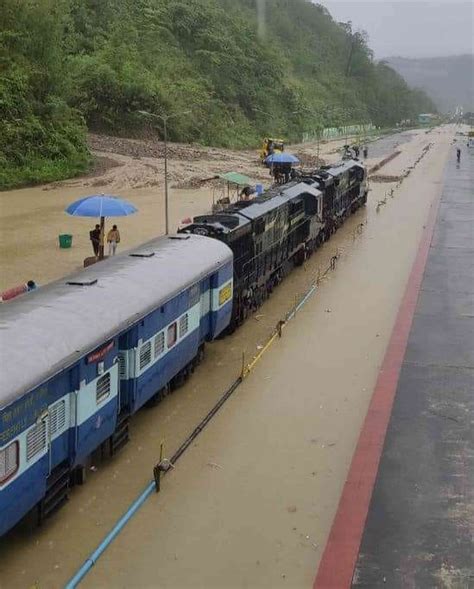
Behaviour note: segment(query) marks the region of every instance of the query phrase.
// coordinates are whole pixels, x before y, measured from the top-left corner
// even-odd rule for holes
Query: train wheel
[[[203,360],[205,355],[205,345],[203,344],[199,347],[198,352],[196,358],[196,365],[200,364]]]
[[[176,376],[171,379],[170,384],[170,391],[172,392],[177,389],[184,385],[189,375],[188,368],[186,367],[180,371]]]
[[[158,405],[167,394],[167,387],[164,387],[156,393],[145,403],[145,407],[148,408],[152,408]]]

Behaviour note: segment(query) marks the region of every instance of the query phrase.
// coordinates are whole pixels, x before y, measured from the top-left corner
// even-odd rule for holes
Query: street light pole
[[[169,207],[168,184],[168,176],[167,145],[167,123],[168,117],[164,116],[162,117],[164,128],[164,165],[165,187],[165,235],[169,235]]]
[[[183,111],[179,113],[166,114],[162,115],[145,111],[137,111],[142,115],[152,118],[159,119],[163,124],[164,152],[164,169],[165,191],[165,235],[169,235],[169,201],[168,178],[168,135],[167,124],[169,119],[178,116],[190,113],[192,111]]]

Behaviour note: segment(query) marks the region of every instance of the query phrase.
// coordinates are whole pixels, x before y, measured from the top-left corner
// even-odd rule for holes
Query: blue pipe
[[[304,306],[309,298],[310,298],[317,288],[316,284],[313,284],[309,291],[306,294],[303,298],[287,317],[287,321],[288,321],[294,318],[295,314],[299,311],[300,308]]]
[[[75,589],[95,564],[102,554],[148,498],[152,494],[155,492],[155,482],[152,480],[138,498],[132,504],[126,512],[118,521],[112,529],[102,541],[95,551],[89,556],[77,572],[66,584],[65,589]]]

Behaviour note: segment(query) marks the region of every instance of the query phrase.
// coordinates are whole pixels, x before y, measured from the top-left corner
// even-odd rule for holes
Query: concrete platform
[[[441,198],[432,208],[380,373],[314,585],[316,589],[370,588],[385,587],[392,589],[438,588],[474,589],[474,155],[465,152],[461,166],[456,165],[453,157],[447,164]]]
[[[474,586],[474,157],[466,157],[458,168],[453,161],[448,162],[441,202],[418,301],[398,384],[393,408],[352,583],[352,587],[423,588],[446,587],[469,589]]]

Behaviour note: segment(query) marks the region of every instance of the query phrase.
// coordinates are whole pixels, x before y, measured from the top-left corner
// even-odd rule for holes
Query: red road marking
[[[424,228],[419,247],[396,320],[368,410],[352,460],[349,472],[314,583],[313,589],[343,589],[350,588],[382,451],[406,348],[436,221],[441,193],[432,204],[427,223]]]

